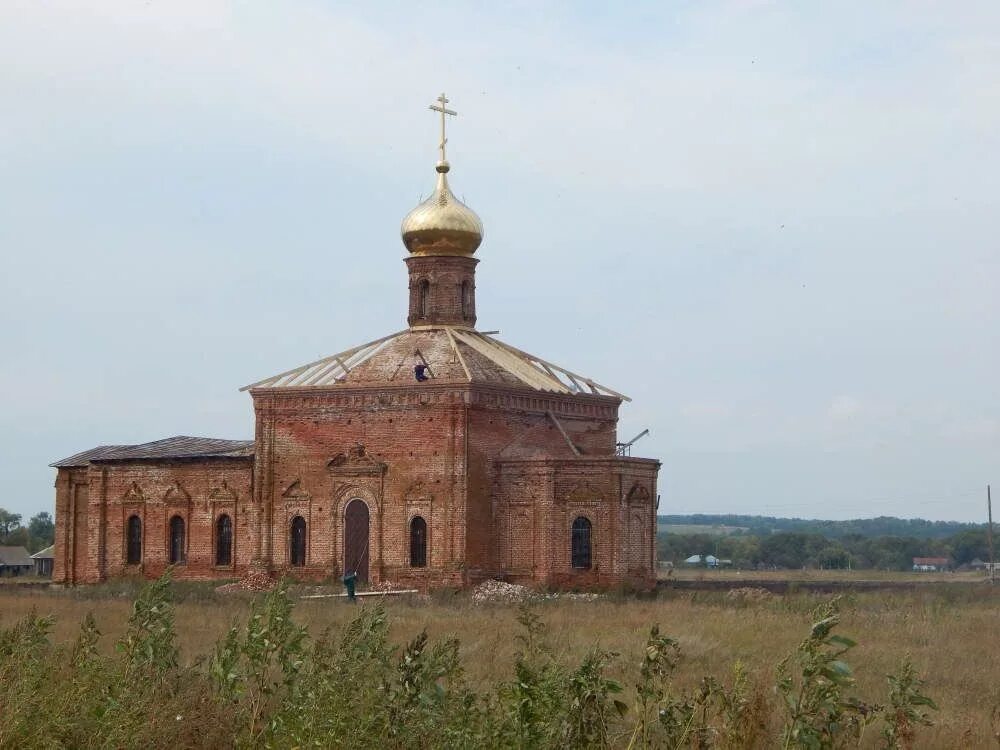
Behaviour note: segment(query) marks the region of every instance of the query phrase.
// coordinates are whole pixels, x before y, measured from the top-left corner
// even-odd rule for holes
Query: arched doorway
[[[345,510],[345,518],[344,561],[345,573],[357,573],[357,583],[367,583],[369,579],[369,510],[364,501],[356,498],[348,503]]]

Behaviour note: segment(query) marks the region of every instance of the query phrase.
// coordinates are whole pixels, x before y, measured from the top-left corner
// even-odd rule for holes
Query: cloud
[[[942,435],[947,439],[965,443],[969,442],[991,444],[995,447],[1000,447],[1000,420],[986,416],[972,416],[951,420],[943,426]]]
[[[830,421],[834,423],[839,423],[853,420],[860,416],[863,412],[862,402],[853,396],[847,395],[841,395],[833,399],[827,410],[827,416]]]
[[[715,423],[726,418],[730,415],[731,411],[730,407],[724,403],[707,401],[700,401],[687,403],[680,405],[679,412],[681,416],[693,422],[702,423]]]
[[[0,381],[13,404],[1,411],[0,468],[31,508],[51,501],[47,480],[24,472],[81,443],[153,438],[194,427],[226,437],[246,430],[248,406],[237,385],[396,329],[406,313],[398,220],[432,184],[436,123],[425,108],[443,87],[460,113],[449,136],[455,188],[483,215],[487,230],[477,282],[480,320],[516,344],[631,394],[621,433],[652,429],[642,451],[664,458],[671,478],[665,504],[752,510],[777,495],[807,511],[815,474],[826,476],[829,495],[862,496],[866,485],[904,488],[946,475],[965,487],[995,472],[995,336],[1000,310],[989,283],[1000,271],[994,238],[1000,188],[1000,100],[990,94],[1000,74],[996,2],[964,2],[961,13],[925,2],[860,6],[747,2],[604,5],[333,4],[310,0],[284,2],[11,0],[0,5],[0,246],[5,253],[0,298],[4,350],[17,353],[0,365]]]

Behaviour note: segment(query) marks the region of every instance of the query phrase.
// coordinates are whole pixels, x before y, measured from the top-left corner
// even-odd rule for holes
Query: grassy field
[[[811,569],[789,570],[736,570],[728,568],[712,569],[697,567],[678,566],[672,569],[661,569],[657,576],[662,580],[676,579],[683,580],[727,581],[737,585],[752,585],[753,581],[853,582],[886,581],[896,583],[983,583],[987,576],[980,571],[944,572],[885,571],[879,570],[827,570]]]
[[[918,593],[866,593],[843,597],[841,632],[859,642],[849,657],[857,678],[857,691],[870,700],[886,700],[886,675],[897,670],[903,658],[910,658],[926,682],[925,692],[939,703],[934,726],[919,731],[916,746],[929,748],[998,747],[994,716],[1000,703],[1000,653],[993,636],[1000,618],[1000,591],[984,587],[939,585]],[[662,632],[679,640],[683,656],[677,674],[678,686],[694,688],[705,674],[728,679],[735,661],[745,664],[773,716],[780,714],[773,689],[775,665],[795,648],[809,630],[812,610],[829,597],[801,594],[744,599],[720,593],[661,594],[657,599],[612,598],[595,601],[559,601],[542,603],[538,608],[561,659],[577,664],[596,643],[619,654],[609,666],[609,675],[632,686],[651,624],[659,624]],[[517,608],[512,605],[475,605],[463,594],[424,600],[387,600],[393,642],[403,643],[425,628],[432,640],[457,635],[466,677],[473,686],[486,687],[511,678],[518,642]],[[91,611],[103,636],[99,647],[108,653],[124,630],[131,608],[128,586],[57,592],[0,587],[0,629],[33,611],[54,616],[53,641],[69,643],[76,638],[82,618]],[[249,596],[216,596],[209,587],[177,585],[176,625],[183,663],[208,654],[235,620],[247,617]],[[339,627],[355,616],[358,608],[339,599],[297,601],[294,617],[315,635],[329,626]]]

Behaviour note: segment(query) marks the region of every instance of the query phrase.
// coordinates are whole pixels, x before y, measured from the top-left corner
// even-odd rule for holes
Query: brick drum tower
[[[469,585],[490,577],[556,587],[650,586],[654,579],[658,460],[619,456],[616,428],[622,394],[475,330],[475,273],[484,230],[478,216],[455,197],[449,186],[444,131],[448,100],[442,95],[431,108],[441,114],[442,131],[435,192],[403,219],[402,238],[408,252],[409,302],[406,329],[249,385],[256,419],[254,441],[177,437],[139,445],[102,446],[57,462],[55,582],[84,583],[127,574],[158,575],[170,564],[179,578],[232,578],[254,567],[316,580],[355,572],[362,583],[390,582],[420,588]]]

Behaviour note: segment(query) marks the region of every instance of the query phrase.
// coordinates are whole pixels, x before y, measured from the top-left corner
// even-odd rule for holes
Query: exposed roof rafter
[[[376,352],[381,345],[407,331],[403,330],[342,352],[329,356],[242,387],[240,392],[255,388],[275,388],[330,385],[336,383],[339,378],[346,376],[350,369]]]
[[[463,355],[462,346],[466,347],[530,388],[541,391],[568,394],[583,394],[615,397],[629,402],[628,397],[595,381],[504,343],[490,335],[467,328],[454,326],[436,326],[403,330],[367,343],[278,374],[243,387],[241,391],[259,388],[275,389],[333,386],[343,382],[352,370],[371,358],[395,339],[408,334],[415,335],[443,331],[468,382],[476,380],[467,358],[471,351]]]

